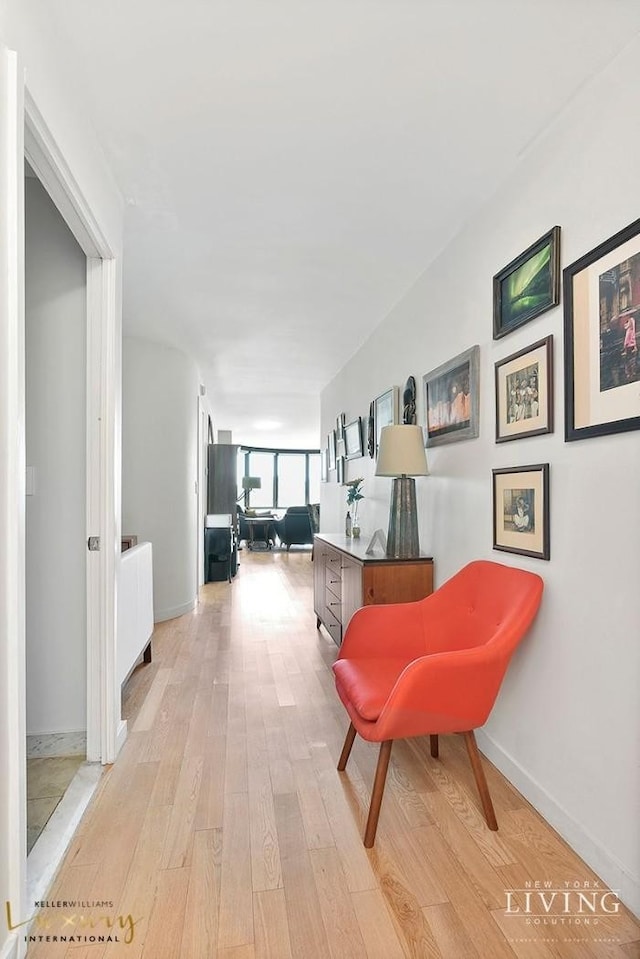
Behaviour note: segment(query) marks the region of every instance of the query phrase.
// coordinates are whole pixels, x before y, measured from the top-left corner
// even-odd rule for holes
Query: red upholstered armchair
[[[426,599],[411,603],[363,607],[351,618],[334,669],[337,690],[351,721],[337,769],[344,771],[357,732],[365,740],[381,743],[364,842],[369,849],[374,843],[393,739],[430,734],[431,756],[438,757],[438,733],[463,733],[489,829],[498,829],[473,730],[487,721],[512,654],[532,623],[541,601],[544,581],[535,574],[489,561],[471,562]]]

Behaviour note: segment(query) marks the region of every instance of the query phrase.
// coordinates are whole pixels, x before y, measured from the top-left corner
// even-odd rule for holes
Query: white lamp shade
[[[242,479],[242,487],[244,490],[261,489],[261,477],[245,476]]]
[[[428,469],[424,445],[422,428],[418,425],[392,425],[382,428],[376,470],[376,476],[417,476],[428,475]]]

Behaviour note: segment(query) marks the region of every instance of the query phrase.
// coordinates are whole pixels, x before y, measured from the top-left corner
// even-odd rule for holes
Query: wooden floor
[[[348,723],[334,689],[330,666],[338,651],[326,634],[315,629],[310,553],[244,552],[236,581],[206,585],[198,611],[157,627],[152,665],[139,668],[129,682],[124,706],[130,735],[117,762],[105,775],[48,897],[49,901],[104,901],[114,906],[43,911],[50,927],[31,930],[51,939],[29,947],[29,957],[184,959],[400,959],[404,957],[456,959],[592,959],[630,959],[640,957],[640,926],[623,910],[586,925],[567,923],[567,908],[555,901],[545,922],[507,913],[507,891],[547,882],[554,888],[597,883],[597,878],[491,765],[485,762],[500,829],[492,834],[484,824],[463,743],[458,737],[441,737],[439,760],[429,757],[428,739],[394,744],[375,848],[366,852],[361,840],[378,748],[357,740],[346,773],[337,774],[336,765]],[[54,934],[74,935],[118,935],[119,944],[53,943]],[[80,913],[123,918],[125,929],[77,924]],[[134,921],[133,942],[127,942],[128,917]],[[524,910],[524,892],[511,899]],[[77,921],[59,927],[71,910]]]

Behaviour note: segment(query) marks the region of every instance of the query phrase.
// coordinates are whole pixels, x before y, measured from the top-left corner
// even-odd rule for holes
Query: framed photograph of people
[[[328,470],[336,470],[336,465],[337,447],[336,430],[329,431],[327,438],[328,462]]]
[[[546,560],[550,559],[549,486],[549,464],[493,469],[493,549]]]
[[[555,226],[540,238],[493,277],[493,339],[499,339],[560,303],[560,226]]]
[[[553,335],[549,336],[495,363],[496,422],[496,443],[552,432],[553,428]]]
[[[376,457],[379,448],[380,438],[382,429],[388,425],[393,425],[398,423],[398,408],[399,394],[398,387],[393,386],[374,400],[375,444],[375,449]]]
[[[479,346],[474,346],[423,376],[426,419],[426,447],[434,446],[466,439],[477,437],[479,430]]]
[[[640,331],[640,219],[632,223],[566,268],[563,273],[565,305],[565,440],[570,441],[640,429],[640,362],[638,356],[638,339]]]
[[[346,460],[350,460],[362,457],[364,454],[363,440],[362,421],[362,417],[357,417],[357,419],[346,425],[344,433],[345,451]]]

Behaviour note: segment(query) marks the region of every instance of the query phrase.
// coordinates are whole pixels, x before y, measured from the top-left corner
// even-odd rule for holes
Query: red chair
[[[364,841],[365,848],[373,847],[393,740],[430,734],[431,756],[438,757],[438,734],[463,733],[488,826],[495,831],[498,827],[473,731],[487,721],[512,654],[533,621],[541,601],[543,582],[538,575],[489,561],[475,561],[466,566],[430,596],[418,602],[362,607],[351,619],[334,668],[337,691],[351,720],[337,769],[344,771],[357,732],[364,740],[381,743]]]

